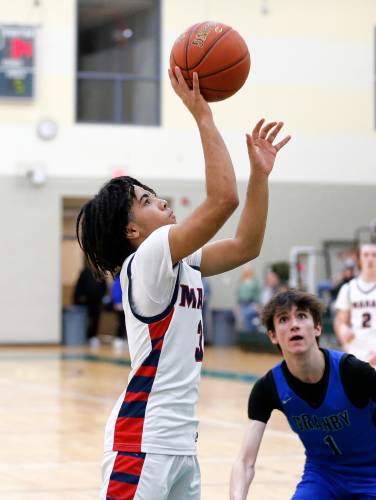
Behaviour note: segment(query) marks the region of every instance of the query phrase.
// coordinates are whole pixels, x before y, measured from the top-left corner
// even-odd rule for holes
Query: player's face
[[[132,220],[138,227],[142,237],[146,237],[156,229],[165,225],[177,223],[174,213],[165,200],[158,198],[153,194],[138,186],[135,186],[135,197],[132,208]]]
[[[294,305],[291,309],[277,312],[274,316],[274,332],[269,332],[269,336],[274,344],[279,344],[283,354],[288,353],[292,353],[299,354],[307,352],[313,346],[317,346],[316,338],[321,334],[321,325],[315,326],[312,315],[309,311],[299,309]]]
[[[359,259],[360,257],[360,264],[362,272],[365,271],[371,271],[376,272],[376,245],[372,244],[361,245]]]

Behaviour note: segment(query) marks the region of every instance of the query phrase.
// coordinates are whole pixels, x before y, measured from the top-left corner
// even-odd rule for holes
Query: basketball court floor
[[[104,347],[94,352],[86,348],[58,347],[3,347],[0,351],[0,390],[1,394],[0,417],[1,444],[0,449],[0,500],[92,500],[98,498],[100,483],[100,468],[102,457],[104,426],[112,406],[126,384],[129,371],[129,358],[127,352],[115,355],[110,347]],[[250,388],[257,378],[279,361],[277,355],[249,353],[235,348],[213,348],[206,348],[198,409],[199,425],[199,458],[202,476],[202,500],[228,500],[229,479],[232,463],[238,451],[247,418],[246,409]],[[304,457],[302,445],[289,429],[283,416],[275,411],[266,431],[259,455],[255,478],[248,497],[257,500],[286,500],[290,498],[302,472]]]

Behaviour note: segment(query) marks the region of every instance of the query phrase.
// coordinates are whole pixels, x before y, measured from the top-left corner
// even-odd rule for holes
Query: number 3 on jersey
[[[196,347],[195,354],[195,358],[197,362],[202,362],[203,358],[203,333],[202,322],[200,319],[198,326],[197,334],[199,335],[199,345],[200,346]]]

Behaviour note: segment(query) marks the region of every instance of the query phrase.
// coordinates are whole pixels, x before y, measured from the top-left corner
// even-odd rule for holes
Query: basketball
[[[187,83],[192,89],[192,82],[193,72],[197,72],[199,77],[201,95],[209,102],[221,101],[235,94],[244,84],[248,76],[251,64],[249,51],[246,43],[240,34],[229,26],[221,23],[207,21],[191,26],[175,41],[170,54],[170,68],[174,72],[175,65],[179,67]]]

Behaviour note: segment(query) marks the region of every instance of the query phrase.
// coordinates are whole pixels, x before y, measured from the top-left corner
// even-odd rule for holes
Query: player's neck
[[[288,369],[293,376],[305,383],[316,383],[320,381],[325,371],[325,358],[324,353],[317,348],[315,348],[298,355],[286,355],[285,359]]]
[[[374,272],[362,272],[359,277],[363,282],[368,283],[372,283],[376,282],[376,272],[372,271]]]

